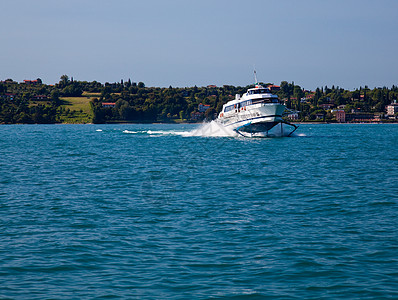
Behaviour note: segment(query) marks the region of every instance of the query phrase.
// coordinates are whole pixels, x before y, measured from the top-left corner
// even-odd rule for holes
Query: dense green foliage
[[[150,88],[135,86],[128,87],[117,84],[114,86],[105,86],[100,97],[92,102],[94,114],[94,123],[101,122],[123,120],[127,121],[150,122],[187,121],[192,120],[193,113],[198,113],[198,105],[201,103],[211,106],[205,113],[197,117],[200,119],[213,119],[216,112],[220,111],[223,104],[234,97],[233,94],[238,91],[242,93],[246,89],[233,87],[213,88],[197,88],[199,87],[185,88]],[[111,108],[103,108],[102,102],[108,102],[115,103],[115,107]]]
[[[377,113],[384,114],[386,106],[398,98],[398,87],[393,85],[391,89],[386,87],[370,89],[366,86],[352,91],[345,90],[339,87],[332,86],[331,88],[327,87],[317,88],[314,92],[304,91],[298,86],[293,83],[284,82],[281,83],[281,90],[277,93],[281,99],[286,99],[287,107],[296,110],[300,112],[300,119],[303,121],[309,121],[314,120],[316,114],[323,114],[326,121],[333,121],[333,117],[330,112],[330,109],[325,109],[324,105],[336,108],[343,106],[346,112],[350,112],[354,110],[362,112]]]
[[[45,85],[38,79],[28,83],[18,83],[8,79],[0,83],[0,123],[6,124],[19,123],[42,123],[73,122],[73,113],[66,109],[62,97],[78,97],[91,96],[92,123],[118,122],[193,122],[214,119],[224,103],[233,99],[235,94],[243,94],[249,86],[243,87],[226,86],[220,87],[209,86],[205,87],[173,88],[146,87],[143,82],[135,83],[130,80],[113,83],[102,84],[98,82],[76,81],[64,74],[56,85]],[[289,109],[299,111],[299,119],[303,121],[315,120],[317,114],[324,114],[324,120],[333,121],[333,116],[324,104],[329,104],[333,107],[344,105],[347,112],[354,109],[364,112],[378,113],[385,113],[385,107],[398,97],[398,86],[369,89],[365,87],[350,91],[335,86],[318,88],[314,92],[306,91],[296,84],[283,81],[280,86],[280,90],[275,92],[286,104]],[[200,103],[211,106],[204,114],[197,110]],[[111,103],[110,107],[104,107],[103,103]]]

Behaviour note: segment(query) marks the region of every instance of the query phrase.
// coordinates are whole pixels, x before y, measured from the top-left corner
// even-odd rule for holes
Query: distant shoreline
[[[167,124],[196,124],[201,121],[214,119],[222,109],[224,104],[234,99],[234,95],[243,95],[253,85],[243,86],[224,85],[219,87],[214,85],[173,88],[146,87],[143,82],[131,82],[131,80],[104,84],[96,81],[76,81],[66,75],[62,75],[59,82],[53,85],[43,84],[40,78],[18,82],[8,79],[0,82],[0,124],[106,124],[110,123],[117,124],[154,123],[163,122]],[[330,88],[325,86],[312,91],[286,81],[282,81],[279,86],[272,83],[261,83],[287,107],[289,121],[301,124],[326,124],[340,121],[393,123],[398,122],[398,86],[370,89],[366,87],[350,91],[334,86]]]
[[[59,82],[53,85],[43,84],[40,78],[18,82],[8,79],[0,82],[0,124],[56,124],[60,123],[71,124],[117,124],[154,123],[163,122],[169,124],[196,124],[201,121],[214,119],[223,108],[224,104],[234,99],[234,95],[244,95],[253,85],[239,86],[226,85],[220,86],[210,85],[201,87],[167,88],[148,87],[142,82],[123,81],[103,84],[95,81],[76,81],[66,75],[62,75]],[[343,121],[372,123],[380,121],[384,123],[398,122],[398,86],[370,89],[366,87],[351,91],[333,86],[329,88],[325,86],[312,91],[286,81],[282,81],[279,86],[272,83],[261,83],[288,108],[286,118],[299,124],[325,124]]]

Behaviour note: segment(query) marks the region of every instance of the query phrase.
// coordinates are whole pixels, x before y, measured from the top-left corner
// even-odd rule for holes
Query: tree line
[[[104,84],[96,81],[77,81],[66,75],[62,75],[58,83],[51,85],[43,84],[40,78],[28,83],[19,83],[10,79],[0,82],[0,123],[4,124],[25,123],[55,123],[59,121],[59,115],[64,112],[62,97],[82,97],[83,93],[95,95],[90,103],[93,114],[92,123],[121,122],[195,122],[214,119],[221,110],[224,103],[233,99],[236,94],[244,94],[249,87],[225,85],[221,87],[210,86],[206,87],[186,87],[182,88],[170,86],[166,88],[154,87],[146,87],[143,82],[133,82],[129,79],[125,81]],[[306,121],[314,120],[316,114],[322,113],[332,121],[333,117],[323,104],[330,104],[334,107],[344,105],[344,109],[348,112],[353,109],[358,109],[364,112],[383,113],[387,105],[398,98],[398,87],[394,86],[390,88],[385,87],[370,89],[366,86],[351,91],[335,86],[318,88],[312,92],[292,83],[281,81],[279,90],[275,92],[285,103],[288,109],[299,111],[299,120]],[[198,107],[200,103],[210,106],[205,112],[200,112]],[[108,108],[102,103],[112,103]]]

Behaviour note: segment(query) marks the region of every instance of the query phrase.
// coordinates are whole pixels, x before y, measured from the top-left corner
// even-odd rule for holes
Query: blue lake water
[[[188,136],[180,133],[192,131],[198,125],[22,125],[0,126],[0,299],[116,299],[120,298],[157,299],[371,299],[398,298],[398,125],[300,125],[297,137],[264,139]]]

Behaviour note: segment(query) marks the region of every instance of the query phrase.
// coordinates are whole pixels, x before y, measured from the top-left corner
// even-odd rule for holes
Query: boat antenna
[[[257,85],[258,84],[256,71],[254,68],[254,73],[255,85]]]

